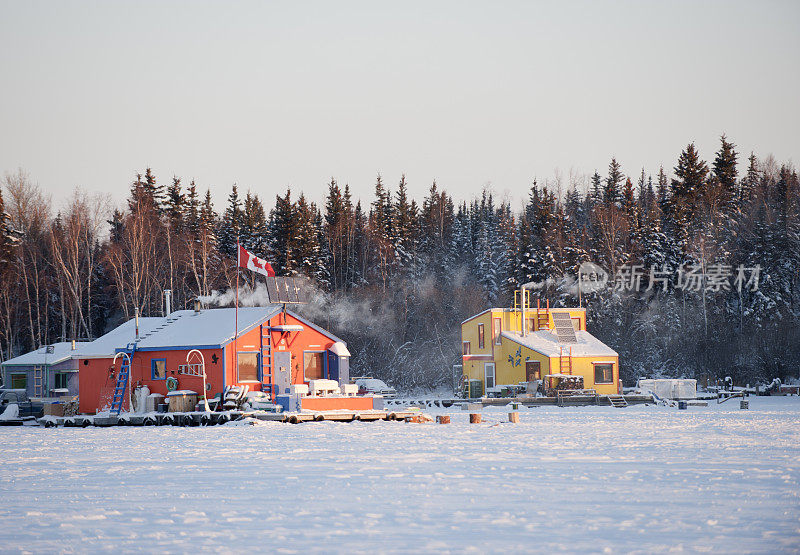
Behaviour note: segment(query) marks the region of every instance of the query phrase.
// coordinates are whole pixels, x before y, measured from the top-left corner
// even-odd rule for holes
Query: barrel
[[[186,390],[180,390],[168,393],[169,412],[193,412],[196,404],[197,404],[198,396],[197,392]]]

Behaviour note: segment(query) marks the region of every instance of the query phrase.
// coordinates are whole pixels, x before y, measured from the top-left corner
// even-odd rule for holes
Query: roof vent
[[[201,302],[199,298],[195,298],[194,303],[194,309],[195,313],[199,313],[201,310],[202,306]]]

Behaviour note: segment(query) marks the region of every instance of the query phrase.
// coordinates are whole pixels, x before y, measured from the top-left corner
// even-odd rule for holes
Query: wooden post
[[[450,416],[440,415],[436,417],[436,422],[439,424],[449,424],[450,422]]]
[[[508,416],[509,418],[509,422],[512,423],[519,423],[519,413],[517,412],[510,412]]]
[[[477,424],[481,423],[481,414],[477,413],[470,413],[469,418],[470,423],[473,424]]]

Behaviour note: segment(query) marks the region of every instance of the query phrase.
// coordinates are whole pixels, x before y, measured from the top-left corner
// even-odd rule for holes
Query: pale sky
[[[76,186],[110,193],[120,205],[136,172],[150,166],[164,184],[174,175],[212,189],[219,210],[232,183],[258,193],[269,207],[287,185],[319,202],[332,175],[369,203],[378,171],[392,189],[405,171],[412,195],[420,201],[434,179],[458,199],[470,199],[489,183],[497,196],[509,195],[518,206],[533,178],[551,179],[560,171],[566,185],[569,174],[605,173],[611,156],[616,156],[626,172],[637,177],[642,167],[655,175],[660,164],[671,170],[682,148],[692,140],[709,163],[724,132],[743,154],[774,155],[779,161],[800,160],[800,2],[643,2],[375,2],[0,2],[0,173],[23,169],[59,202]]]

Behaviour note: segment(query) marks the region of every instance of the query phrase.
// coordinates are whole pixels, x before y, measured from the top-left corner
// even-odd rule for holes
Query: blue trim
[[[176,346],[154,347],[137,347],[136,351],[163,351],[186,350],[196,349],[201,350],[215,349],[219,349],[223,347],[223,345],[187,345],[185,346]],[[117,351],[122,351],[127,352],[127,349],[117,349]]]
[[[304,324],[335,342],[340,342],[346,345],[344,341],[330,332],[308,320],[300,316],[291,310],[287,309],[285,312]],[[239,337],[253,330],[258,326],[268,322],[275,316],[284,311],[279,306],[275,311],[268,315],[261,321],[239,331]],[[222,344],[227,345],[233,342],[233,337]],[[167,350],[166,348],[159,350]],[[221,344],[218,348],[222,346]]]
[[[307,325],[316,331],[327,337],[335,342],[340,342],[346,345],[344,341],[323,328],[318,326],[312,322],[302,317],[290,310],[286,310],[287,313],[291,315],[299,321]]]
[[[324,379],[328,379],[328,363],[326,353],[328,352],[324,350],[303,350],[303,382],[308,381],[308,380],[305,374],[305,353],[317,353],[322,354],[323,364],[323,370],[322,375]]]
[[[166,380],[167,369],[166,368],[166,360],[164,357],[159,359],[151,359],[151,380]],[[164,377],[156,377],[156,369],[155,367],[157,362],[164,362]]]

